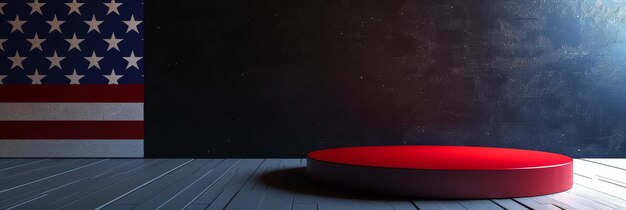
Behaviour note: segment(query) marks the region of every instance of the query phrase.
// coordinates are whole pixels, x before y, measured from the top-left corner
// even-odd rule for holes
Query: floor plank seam
[[[208,186],[202,191],[187,203],[182,209],[184,209],[188,207],[190,205],[201,195],[209,189],[218,181],[223,177],[231,170],[242,161],[240,160],[237,161],[237,162],[230,167],[229,168],[229,169],[224,172],[215,180]],[[198,179],[199,180],[202,178]]]
[[[598,180],[603,182],[611,184],[617,186],[624,188],[626,188],[626,186],[616,183],[615,183],[610,180],[605,179],[601,178],[598,179]]]
[[[117,168],[132,164],[133,163],[139,160],[134,160],[116,166],[112,168],[106,170],[97,174],[98,175],[91,176],[90,178],[94,179],[104,175],[113,171]]]
[[[90,164],[79,167],[74,169],[59,173],[46,177],[23,184],[10,188],[2,190],[0,190],[0,193],[8,192],[8,191],[19,188],[25,186],[42,181],[48,179],[65,174],[73,171],[77,170],[93,165],[100,163],[105,161],[106,160],[102,160]]]
[[[247,178],[243,185],[239,189],[229,200],[225,205],[224,208],[225,209],[229,206],[232,201],[239,193],[245,187],[245,183],[249,182],[254,176],[254,175],[261,167],[267,160],[268,159],[264,159],[254,171],[251,175],[251,176]]]
[[[83,178],[67,183],[49,190],[43,192],[35,195],[32,197],[36,197],[43,194],[47,195],[49,193],[56,190],[61,188],[72,184],[81,181],[79,180],[83,180],[86,178]],[[23,205],[35,200],[36,199],[30,199],[29,197],[29,201],[25,202],[26,201],[19,201],[22,202],[18,205]],[[10,205],[14,205],[16,204],[11,204],[8,206],[12,206],[10,207],[8,208],[14,208],[13,206]]]
[[[586,159],[577,159],[580,160],[596,164],[609,167],[620,170],[622,170],[626,171],[626,169],[620,167],[609,165],[610,164],[601,163],[594,161]]]
[[[152,179],[145,183],[140,185],[125,193],[102,205],[95,208],[95,210],[99,210],[114,202],[131,193],[152,182],[181,167],[187,164],[193,160],[194,159],[192,159],[162,174]]]
[[[306,177],[306,159],[184,159],[180,160],[168,159],[130,159],[126,160],[102,159],[32,159],[28,160],[16,159],[0,162],[0,185],[3,189],[0,193],[0,209],[46,209],[46,207],[58,209],[130,209],[143,205],[152,209],[266,209],[270,210],[319,209],[416,209],[420,210],[437,209],[596,209],[626,209],[626,170],[616,167],[625,165],[617,159],[576,160],[573,188],[564,192],[542,196],[506,199],[466,200],[397,200],[379,199],[366,196],[343,196],[351,193],[331,190],[323,194],[312,193],[308,190],[301,191],[292,187],[283,188],[283,184],[291,185],[297,180],[300,184]],[[290,179],[296,174],[284,173],[298,168],[298,178]],[[271,177],[281,182],[280,186],[264,179]],[[171,189],[158,196],[154,194],[161,189]],[[303,185],[299,188],[308,189],[313,186]],[[169,183],[180,183],[175,186]]]
[[[604,179],[608,181],[614,182],[620,185],[621,186],[626,186],[626,183],[619,180],[614,180],[616,179],[611,178],[601,175],[595,175],[598,177],[602,179]]]
[[[622,200],[622,201],[626,202],[626,199],[623,199],[607,193],[601,191],[590,187],[575,183],[575,185],[576,185],[586,188],[590,190],[592,190],[598,193],[600,193],[604,195],[612,197],[616,199]]]
[[[506,209],[505,210],[507,209],[505,207],[490,199],[490,201],[502,209]]]
[[[510,199],[512,200],[518,204],[528,209],[532,210],[534,209],[529,206],[525,204],[514,198]]]
[[[13,209],[26,204],[30,202],[34,201],[43,197],[47,196],[49,194],[42,194],[33,198],[29,199],[28,200],[14,206],[12,206],[8,208],[5,209],[8,210]]]
[[[0,169],[0,173],[2,171],[9,170],[13,168],[15,168],[27,165],[33,164],[39,162],[44,161],[47,159],[43,159],[41,160],[40,160],[32,162],[22,164],[6,168],[2,169]]]

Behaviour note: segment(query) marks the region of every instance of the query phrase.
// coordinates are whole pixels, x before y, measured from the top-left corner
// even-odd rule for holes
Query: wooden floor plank
[[[626,170],[626,159],[622,158],[621,159],[613,158],[584,158],[580,160],[583,160],[588,161],[609,166]]]
[[[626,209],[626,201],[611,195],[577,184],[574,184],[573,188],[568,191],[568,193],[576,194],[576,195],[587,198],[594,201],[611,207],[617,209]]]
[[[208,208],[210,204],[216,205],[220,205],[213,202],[218,199],[218,203],[225,205],[225,201],[226,202],[232,198],[232,196],[226,200],[226,196],[222,195],[224,188],[228,187],[234,179],[238,181],[243,185],[242,181],[239,179],[247,179],[250,175],[244,172],[240,174],[240,170],[244,171],[249,170],[256,169],[260,165],[263,160],[259,159],[251,160],[246,159],[242,159],[235,163],[231,169],[226,171],[221,178],[215,181],[211,186],[200,193],[193,199],[185,209],[189,208],[193,209],[202,207],[202,209]]]
[[[364,194],[356,194],[348,192],[341,190],[337,190],[329,188],[316,185],[310,182],[306,176],[306,174],[302,174],[303,178],[299,181],[307,183],[296,188],[301,189],[301,188],[310,186],[311,191],[303,191],[294,195],[294,204],[317,204],[318,209],[357,209],[357,205],[364,200],[372,200],[367,198],[369,197],[375,200],[375,196]]]
[[[267,173],[279,168],[282,161],[282,159],[267,159],[260,167],[258,171],[252,175],[248,181],[244,185],[236,194],[226,207],[225,210],[250,209],[258,209],[261,202],[269,187],[269,185],[262,181],[262,176]],[[289,208],[291,205],[289,203]]]
[[[461,210],[468,209],[455,201],[449,201],[429,200],[414,200],[413,203],[421,210],[428,210],[432,209],[433,210],[439,210],[437,209],[444,210]]]
[[[188,206],[195,206],[191,208],[197,208],[197,206],[203,206],[202,209],[210,208],[219,209],[215,206],[225,206],[230,200],[234,194],[236,190],[233,190],[234,186],[240,186],[244,184],[242,183],[239,185],[234,183],[239,182],[242,177],[247,175],[249,178],[250,174],[242,175],[246,173],[241,173],[238,163],[233,169],[224,173],[223,177],[218,180],[209,188],[205,191],[199,194]],[[222,210],[224,207],[221,207]]]
[[[190,176],[197,170],[209,163],[217,164],[224,160],[195,160],[180,168],[145,186],[137,190],[136,191],[121,198],[112,204],[119,205],[123,204],[126,205],[133,205],[137,206],[143,203],[152,198],[157,194],[161,192],[168,187],[180,181],[180,180]]]
[[[195,204],[191,204],[189,205],[183,209],[190,210],[203,210],[207,207],[205,205]]]
[[[549,197],[566,204],[576,209],[595,209],[599,208],[604,209],[614,209],[613,207],[600,203],[594,202],[593,200],[573,194],[566,192],[561,192],[563,193],[559,193],[548,195],[546,196]]]
[[[602,181],[596,178],[592,178],[584,177],[578,175],[574,175],[574,183],[599,191],[603,193],[611,195],[617,197],[621,199],[626,200],[626,191],[623,187],[609,183],[611,182]]]
[[[508,210],[526,210],[529,209],[516,202],[511,199],[492,199],[493,202],[504,208]]]
[[[120,210],[131,210],[135,209],[136,206],[135,205],[121,204],[111,204],[113,205],[109,205],[105,208],[111,209]]]
[[[317,205],[316,196],[311,193],[304,193],[298,192],[300,193],[295,193],[293,202],[295,203],[293,204],[315,204],[316,207]],[[313,187],[318,187],[319,189],[319,186],[313,184],[306,176],[306,171],[304,167],[306,167],[306,159],[303,159],[300,164],[300,167],[302,167],[301,172],[300,176],[303,176],[299,178],[302,180],[295,180],[295,181],[304,185],[302,186],[308,188],[312,189],[316,189]]]
[[[21,173],[17,176],[12,176],[5,178],[0,181],[0,193],[8,192],[22,187],[43,181],[78,169],[93,164],[103,161],[98,159],[79,159],[75,160],[61,160],[58,164],[54,164],[48,167],[43,166],[37,169],[31,170],[27,172]]]
[[[503,208],[499,206],[495,203],[490,200],[458,200],[460,201],[456,201],[464,207],[464,208],[472,210],[477,210],[481,209],[486,210],[502,210]]]
[[[298,204],[307,204],[307,206],[314,205],[321,209],[358,208],[370,208],[371,205],[376,209],[416,210],[417,209],[413,203],[407,199],[395,197],[388,197],[376,195],[364,194],[357,194],[340,190],[337,190],[320,186],[311,182],[307,176],[305,168],[306,164],[306,159],[302,159],[298,167],[300,167],[298,173],[288,174],[283,179],[292,179],[287,181],[286,185],[290,185],[294,188],[298,189],[294,196],[294,206]]]
[[[417,209],[413,203],[407,199],[403,200],[397,199],[393,199],[395,200],[390,200],[384,201],[380,200],[376,200],[372,202],[376,210],[388,210],[386,209],[393,210],[417,210]],[[385,205],[381,205],[381,203],[385,203]]]
[[[236,164],[232,171],[225,175],[225,177],[218,182],[211,188],[204,192],[192,202],[192,205],[207,205],[206,209],[212,210],[213,209],[217,210],[217,209],[221,210],[225,208],[228,203],[232,200],[235,195],[258,169],[266,161],[263,159],[245,159]]]
[[[87,177],[76,182],[44,193],[46,196],[36,200],[32,201],[20,206],[20,208],[27,209],[43,209],[47,208],[51,209],[55,209],[84,197],[90,195],[114,184],[122,181],[132,176],[147,170],[160,164],[160,162],[150,159],[139,159],[135,160],[129,160],[129,161],[113,167],[103,172],[93,176]]]
[[[531,199],[541,204],[546,205],[553,205],[562,209],[576,209],[576,207],[569,205],[561,201],[553,199],[553,198],[547,195],[546,196],[542,196],[528,197]],[[576,206],[579,207],[581,206]]]
[[[347,192],[318,186],[309,181],[305,171],[306,159],[200,159],[196,160],[180,159],[109,159],[0,159],[0,208],[29,209],[92,209],[100,207],[107,209],[265,209],[273,210],[290,209],[345,209],[378,210],[404,209],[408,210],[425,209],[626,209],[626,159],[596,159],[574,160],[575,184],[571,190],[565,192],[543,196],[508,199],[480,200],[407,200],[391,197]],[[286,185],[299,185],[295,188],[280,185],[268,179],[281,173],[285,174],[276,177]]]
[[[296,210],[316,210],[318,209],[317,204],[293,204],[293,208],[291,209]]]
[[[75,160],[66,160],[44,159],[39,160],[27,161],[23,163],[23,161],[16,162],[22,164],[17,164],[13,166],[4,168],[5,169],[0,170],[0,182],[13,177],[17,177],[32,171],[40,171],[53,166],[57,164],[67,163],[69,161],[77,161]]]
[[[376,209],[373,203],[369,201],[360,200],[356,200],[358,201],[355,201],[355,205],[356,209],[361,210],[376,210]]]
[[[513,200],[523,205],[535,210],[560,210],[562,209],[558,207],[551,204],[544,204],[537,202],[537,200],[530,198],[526,197],[524,198],[514,198]]]
[[[15,161],[20,159],[12,159],[0,158],[0,167],[3,163]]]
[[[60,209],[97,209],[103,207],[136,190],[169,173],[192,161],[188,159],[168,159],[166,160],[161,160],[163,163],[133,176],[127,179],[105,188],[59,208]]]
[[[91,176],[95,175],[117,165],[127,162],[129,160],[114,159],[112,160],[105,160],[99,163],[95,164],[64,174],[36,183],[3,193],[0,193],[0,197],[4,197],[0,202],[0,208],[6,208],[20,202],[54,190],[85,178]]]
[[[278,210],[285,209],[291,209],[292,205],[295,194],[294,192],[278,188],[274,186],[268,186],[259,205],[259,209],[274,209]],[[269,170],[265,173],[274,173],[279,170],[289,170],[300,167],[301,159],[282,159],[280,166],[273,171]],[[259,179],[263,179],[260,176]]]
[[[5,159],[5,162],[1,163],[0,164],[0,171],[4,171],[21,165],[27,164],[31,164],[36,162],[40,162],[45,160],[47,159]]]
[[[259,204],[258,209],[267,209],[286,210],[291,209],[293,204],[294,192],[291,192],[279,189],[273,188],[269,188],[264,194]]]
[[[618,182],[623,184],[621,185],[626,185],[626,170],[619,168],[613,167],[605,164],[601,164],[585,160],[575,160],[575,170],[574,168],[575,173],[580,172],[578,173],[585,174],[592,174],[600,178],[617,181]]]
[[[321,209],[333,209],[333,210],[337,209],[354,210],[358,210],[358,209],[355,202],[354,203],[354,199],[342,198],[321,197],[321,199],[319,199],[318,207]]]
[[[371,205],[373,206],[375,210],[395,210],[395,208],[390,204],[383,201],[370,201]],[[415,210],[415,208],[411,209],[414,210]]]
[[[395,210],[417,210],[417,208],[411,201],[407,200],[395,200],[393,201],[388,201]]]
[[[315,193],[298,192],[294,194],[294,201],[293,199],[294,206],[304,206],[310,209],[310,206],[314,206],[319,209],[325,209],[325,208],[329,209],[333,208],[331,206],[326,204],[318,205],[320,196]],[[302,159],[299,165],[301,174],[295,174],[296,176],[300,176],[299,179],[294,179],[290,182],[296,182],[301,184],[301,186],[297,187],[298,189],[302,188],[306,188],[311,189],[312,192],[316,192],[315,189],[319,189],[320,187],[316,185],[312,184],[306,175],[306,171],[304,169],[306,166],[306,159]],[[287,175],[291,177],[294,175]],[[324,194],[323,192],[319,194]],[[328,189],[323,188],[326,190]]]
[[[359,207],[366,208],[361,204],[365,200],[376,200],[380,196],[365,194],[357,194],[341,190],[320,186],[311,182],[305,172],[302,174],[298,174],[301,176],[300,180],[296,180],[302,185],[297,188],[309,188],[313,189],[308,192],[298,193],[294,195],[294,203],[312,203],[317,204],[319,210],[341,209],[355,210]],[[305,166],[306,161],[303,161],[301,166]]]
[[[191,202],[221,179],[222,179],[227,172],[231,171],[236,164],[241,160],[238,159],[230,159],[218,162],[220,164],[209,164],[208,167],[204,167],[200,169],[193,175],[169,187],[154,197],[138,206],[137,210],[144,209],[182,209],[191,204]],[[159,206],[149,204],[155,203],[156,199],[163,200],[160,202],[156,202]]]

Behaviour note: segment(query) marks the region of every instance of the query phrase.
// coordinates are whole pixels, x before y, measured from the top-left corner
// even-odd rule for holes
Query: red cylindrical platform
[[[425,198],[462,199],[487,199],[534,196],[555,193],[571,189],[573,182],[573,162],[571,158],[563,155],[537,151],[513,149],[482,147],[450,146],[367,146],[330,149],[315,151],[308,154],[307,169],[309,176],[314,182],[330,187],[363,192]]]

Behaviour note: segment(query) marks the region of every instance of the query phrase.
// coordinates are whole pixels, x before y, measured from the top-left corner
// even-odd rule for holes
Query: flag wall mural
[[[144,75],[143,48],[143,2],[138,0],[88,0],[0,0],[0,157],[143,157],[143,79]]]
[[[309,151],[330,147],[373,145],[468,145],[507,147],[550,151],[577,157],[626,157],[626,2],[622,0],[419,0],[321,0],[309,1],[287,0],[192,0],[188,1],[146,1],[146,53],[151,67],[146,86],[146,156],[233,157],[302,157]]]

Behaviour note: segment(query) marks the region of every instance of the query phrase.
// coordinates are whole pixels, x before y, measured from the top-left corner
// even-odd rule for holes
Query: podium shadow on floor
[[[307,172],[305,167],[282,169],[266,172],[262,177],[263,182],[271,187],[300,194],[328,197],[343,199],[368,200],[402,201],[412,200],[410,198],[363,193],[359,192],[355,192],[327,187],[315,183],[307,176]]]

